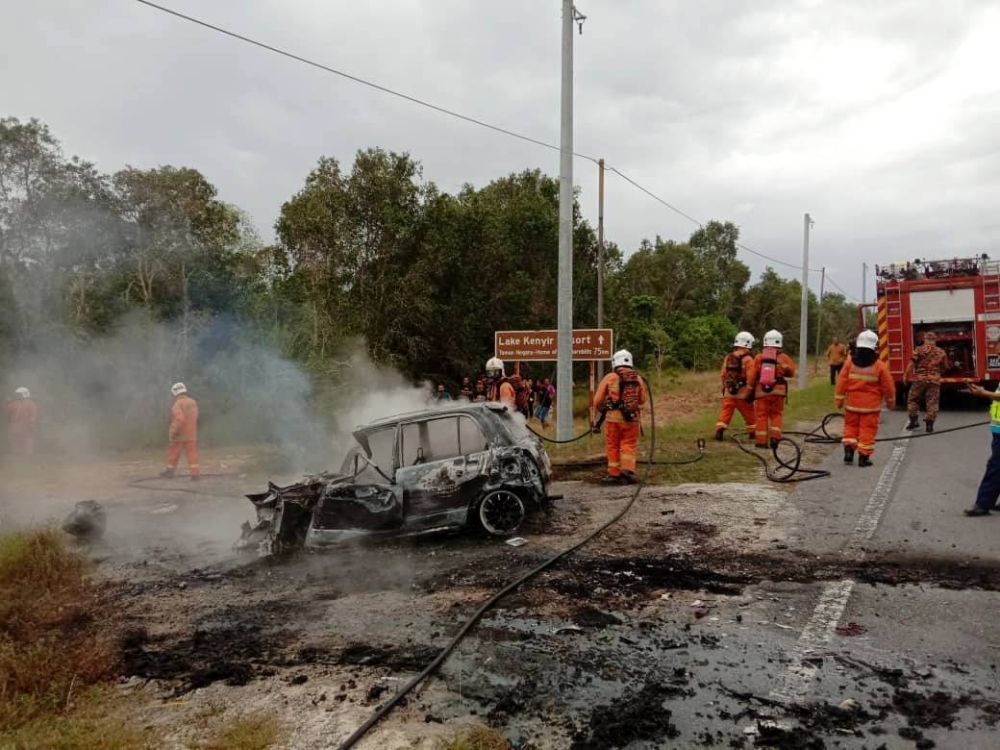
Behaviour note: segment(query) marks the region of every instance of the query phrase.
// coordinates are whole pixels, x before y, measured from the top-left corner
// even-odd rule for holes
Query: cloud
[[[696,3],[660,0],[578,0],[588,18],[576,43],[576,149],[610,162],[695,217],[737,220],[748,245],[793,263],[800,257],[802,213],[816,217],[812,265],[824,265],[853,295],[860,296],[860,265],[931,253],[1000,252],[994,204],[999,191],[1000,65],[1000,11],[991,0],[773,0]],[[9,9],[0,33],[5,114],[41,117],[63,140],[67,151],[95,160],[104,170],[169,163],[198,167],[219,187],[222,197],[247,209],[267,237],[282,202],[297,190],[320,154],[350,162],[355,150],[375,146],[408,151],[424,164],[424,176],[451,191],[531,166],[557,173],[559,154],[469,125],[122,0],[39,0]],[[559,3],[528,0],[486,4],[464,0],[249,0],[243,3],[170,0],[170,6],[365,78],[551,143],[559,141]],[[646,236],[686,237],[693,226],[611,174],[607,184],[607,235],[628,251]],[[585,216],[596,223],[596,166],[580,159],[574,164]],[[765,263],[746,258],[759,271]]]

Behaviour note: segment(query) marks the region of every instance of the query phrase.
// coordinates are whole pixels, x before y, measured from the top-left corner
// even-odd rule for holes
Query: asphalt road
[[[760,682],[769,684],[772,696],[804,701],[862,699],[856,688],[864,675],[830,680],[829,669],[802,670],[796,655],[829,652],[919,677],[911,688],[926,695],[939,691],[953,698],[977,689],[988,698],[1000,701],[1000,593],[940,584],[940,566],[1000,566],[1000,513],[981,518],[967,518],[961,511],[971,505],[989,453],[990,429],[986,426],[892,443],[878,443],[872,469],[843,465],[839,449],[826,460],[824,467],[834,471],[831,480],[802,484],[794,493],[788,534],[790,546],[817,554],[829,554],[866,561],[892,560],[920,573],[918,584],[894,586],[863,584],[847,579],[802,591],[795,608],[805,608],[808,617],[787,639],[798,637],[794,645],[782,644],[794,657],[782,673]],[[957,719],[953,728],[922,727],[923,735],[939,747],[994,748],[1000,744],[996,727],[968,725]],[[986,420],[984,409],[942,412],[935,426],[940,430]],[[904,436],[905,412],[885,413],[879,437]],[[889,747],[914,747],[914,742],[898,736],[879,737]],[[835,629],[856,622],[864,631],[854,636],[841,636]],[[991,576],[994,583],[1000,575],[1000,567]]]

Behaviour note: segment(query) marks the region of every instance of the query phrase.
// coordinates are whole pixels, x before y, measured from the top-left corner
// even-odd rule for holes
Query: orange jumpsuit
[[[499,381],[498,385],[496,381],[489,385],[489,400],[502,403],[512,410],[516,410],[516,392],[513,385],[505,378]]]
[[[767,446],[769,437],[773,440],[782,439],[783,408],[787,397],[787,385],[784,379],[796,376],[797,370],[791,358],[782,351],[777,354],[776,382],[770,392],[765,392],[759,381],[763,358],[763,353],[758,353],[754,359],[754,366],[757,379],[755,389],[754,408],[756,421],[755,432],[755,443],[761,447]]]
[[[169,447],[167,461],[167,468],[172,471],[177,468],[182,450],[186,453],[190,476],[196,476],[200,474],[199,460],[197,450],[198,405],[196,401],[187,394],[180,394],[175,400],[171,410],[171,421],[169,429]]]
[[[640,422],[638,417],[633,421],[627,421],[619,409],[608,409],[605,414],[606,453],[608,465],[608,476],[619,477],[623,471],[635,473],[636,469],[638,443],[640,435]],[[618,369],[606,375],[599,384],[593,403],[596,409],[604,409],[607,401],[616,401],[620,398]],[[645,382],[640,378],[639,404],[644,405],[648,400]],[[617,368],[621,370],[628,368]]]
[[[34,431],[37,420],[37,410],[34,402],[31,398],[23,399],[19,398],[6,403],[6,412],[9,428],[11,450],[14,455],[23,456],[31,456],[34,451]]]
[[[516,409],[516,393],[513,385],[506,380],[501,383],[499,390],[499,401],[507,406],[512,410]]]
[[[849,358],[840,373],[835,390],[835,403],[838,409],[845,408],[842,444],[846,447],[855,448],[863,455],[870,456],[874,450],[876,436],[880,422],[882,402],[891,408],[895,401],[895,385],[885,362],[878,360],[870,367],[859,367]]]
[[[739,411],[745,422],[749,438],[753,441],[756,420],[752,400],[756,376],[756,371],[753,358],[747,348],[737,348],[732,352],[741,356],[743,371],[742,378],[745,383],[734,395],[724,390],[722,410],[715,426],[716,430],[728,428],[735,411]],[[722,361],[721,378],[725,389],[725,385],[727,357]]]

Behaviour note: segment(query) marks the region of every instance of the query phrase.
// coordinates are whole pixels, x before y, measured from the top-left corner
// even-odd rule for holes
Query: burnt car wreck
[[[514,533],[531,512],[550,509],[549,487],[552,467],[540,440],[528,431],[520,418],[498,403],[478,403],[411,413],[382,419],[358,429],[353,435],[357,444],[348,453],[338,473],[322,473],[285,487],[270,483],[266,492],[248,495],[256,510],[257,525],[245,524],[237,548],[272,555],[298,548],[320,549],[360,538],[399,537],[476,527],[495,537]]]

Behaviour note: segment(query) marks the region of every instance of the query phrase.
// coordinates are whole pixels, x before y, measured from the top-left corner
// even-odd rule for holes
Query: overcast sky
[[[576,151],[602,158],[695,218],[735,221],[746,245],[794,264],[801,261],[803,212],[814,216],[811,267],[826,266],[833,279],[854,297],[861,297],[861,264],[986,251],[1000,258],[1000,2],[984,0],[577,0],[587,20],[576,42]],[[424,176],[449,192],[530,167],[558,174],[558,154],[445,116],[206,30],[129,0],[9,0],[0,27],[0,116],[38,117],[49,124],[68,152],[95,161],[104,171],[169,164],[197,167],[218,187],[222,198],[246,209],[267,238],[282,202],[298,190],[320,155],[336,156],[348,167],[356,150],[374,146],[408,152],[423,164]],[[160,0],[164,5],[395,89],[551,143],[559,139],[560,0]],[[615,176],[608,175],[606,234],[629,253],[643,237],[686,238],[695,227]],[[577,158],[575,174],[586,218],[597,225],[597,167]],[[758,272],[768,263],[744,252],[743,258]]]

